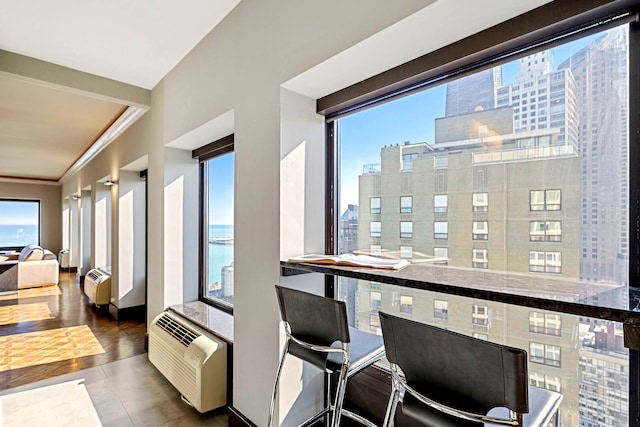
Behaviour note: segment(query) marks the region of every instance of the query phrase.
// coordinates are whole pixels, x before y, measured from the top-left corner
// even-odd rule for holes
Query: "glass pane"
[[[39,213],[40,206],[38,201],[30,201],[0,200],[0,248],[21,248],[30,244],[40,244],[39,227]]]
[[[365,206],[373,195],[391,199],[413,195],[413,265],[409,269],[425,269],[425,276],[442,283],[622,309],[640,308],[640,296],[629,289],[629,205],[629,167],[629,133],[628,30],[625,25],[595,34],[355,113],[339,119],[339,213],[345,212],[350,204]],[[559,413],[560,425],[629,425],[629,361],[619,323],[550,312],[531,313],[531,309],[381,284],[375,290],[381,293],[381,310],[470,335],[524,349],[529,352],[529,380],[534,386],[561,391],[564,397]],[[353,326],[370,330],[369,282],[339,278],[338,295],[346,300]],[[362,208],[358,220],[358,247],[368,249],[373,239],[369,235],[370,215]],[[396,232],[375,240],[385,254],[398,253],[401,241]],[[474,240],[474,222],[492,223],[489,240]],[[385,230],[397,230],[401,212],[391,212],[380,219]],[[400,294],[413,296],[410,315],[398,301]],[[447,212],[436,211],[436,195],[447,195]],[[446,311],[435,306],[435,300],[448,300]],[[484,249],[493,258],[481,263]]]
[[[232,152],[208,160],[205,165],[206,175],[207,200],[206,204],[207,216],[207,243],[205,247],[205,251],[207,262],[205,266],[205,275],[208,279],[203,295],[227,304],[233,305],[234,283],[234,180],[234,153]]]
[[[370,199],[370,212],[373,214],[379,214],[381,211],[381,201],[379,197],[375,197]]]
[[[412,213],[412,196],[402,196],[400,199],[400,213]]]
[[[640,307],[640,296],[629,292],[629,205],[629,175],[628,28],[624,25],[578,39],[375,106],[339,119],[339,181],[337,191],[340,215],[354,205],[368,206],[370,197],[400,201],[401,209],[373,218],[368,208],[358,210],[356,247],[366,252],[372,243],[381,246],[381,254],[400,254],[401,237],[397,232],[403,213],[403,197],[412,196],[412,268],[442,268],[442,258],[436,257],[436,248],[447,249],[446,266],[452,273],[432,275],[445,283],[625,309]],[[480,266],[473,249],[486,249],[493,258]],[[370,233],[369,222],[380,221],[385,235]],[[518,275],[517,285],[508,279],[510,274]]]

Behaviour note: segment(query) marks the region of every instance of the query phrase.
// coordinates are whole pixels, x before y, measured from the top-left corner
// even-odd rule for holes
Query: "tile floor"
[[[132,426],[228,426],[228,419],[225,408],[201,414],[181,401],[179,392],[149,363],[146,353],[133,357],[78,371],[0,392],[0,396],[67,382],[82,379],[97,413],[103,426],[123,427]],[[43,425],[55,426],[56,414],[53,410],[49,417],[51,422]],[[27,420],[31,414],[21,414]],[[27,423],[19,425],[38,427]],[[62,407],[59,411],[66,411],[68,408]],[[14,419],[16,414],[12,414]]]
[[[118,427],[137,426],[228,426],[227,408],[201,414],[181,401],[180,394],[149,361],[144,349],[145,320],[116,321],[105,312],[95,309],[83,294],[74,274],[62,273],[59,285],[18,291],[18,295],[0,297],[0,396],[13,395],[22,391],[38,390],[37,396],[51,394],[57,389],[47,387],[81,379],[102,425]],[[9,411],[0,404],[0,426],[23,427],[56,426],[61,417],[56,415],[73,412],[72,406],[55,405],[56,396],[52,395],[48,405],[43,404],[40,409],[48,407],[47,421],[40,424],[34,422],[33,408]],[[73,332],[85,337],[78,342]],[[71,427],[67,422],[63,427]]]

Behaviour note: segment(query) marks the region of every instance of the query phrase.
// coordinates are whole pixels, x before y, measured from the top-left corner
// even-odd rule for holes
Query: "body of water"
[[[233,225],[209,225],[209,237],[210,243],[208,243],[209,257],[208,261],[209,279],[209,283],[220,283],[221,279],[221,269],[233,262],[233,252],[234,248],[233,241],[227,240],[233,238]],[[215,243],[211,243],[211,239],[218,239],[217,242],[224,242],[227,244]]]
[[[29,244],[39,244],[39,233],[37,225],[0,225],[0,247],[25,246]]]

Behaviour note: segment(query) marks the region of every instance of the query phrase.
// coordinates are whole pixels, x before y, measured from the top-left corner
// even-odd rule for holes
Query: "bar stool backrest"
[[[380,312],[382,330],[387,360],[400,367],[405,376],[407,385],[426,397],[442,404],[466,411],[483,414],[495,407],[505,407],[520,414],[529,412],[528,399],[527,355],[525,350],[493,343],[432,326]]]
[[[320,296],[297,290],[276,285],[276,291],[282,320],[289,325],[291,335],[295,338],[310,344],[324,346],[331,346],[334,342],[349,343],[350,337],[345,302]],[[291,340],[289,351],[293,355],[309,362],[322,369],[326,368],[327,353],[316,352],[298,345]]]

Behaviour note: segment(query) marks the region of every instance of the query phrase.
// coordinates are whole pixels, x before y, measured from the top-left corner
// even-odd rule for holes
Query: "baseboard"
[[[229,427],[257,427],[257,425],[253,423],[245,416],[235,408],[232,406],[228,406],[228,423]]]
[[[123,308],[119,308],[113,304],[109,304],[109,314],[117,320],[119,321],[126,320],[140,320],[144,321],[146,314],[146,309],[145,305],[141,305],[132,307]]]

